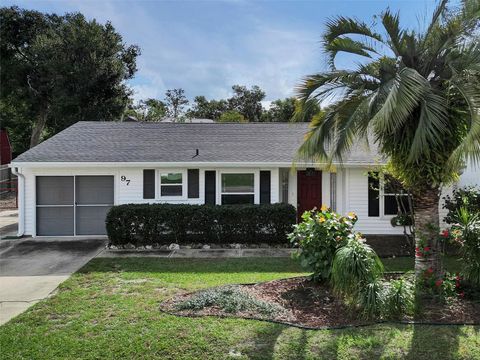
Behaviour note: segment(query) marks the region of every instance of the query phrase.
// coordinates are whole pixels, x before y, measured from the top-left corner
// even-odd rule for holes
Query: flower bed
[[[343,300],[335,295],[328,285],[311,281],[306,276],[246,285],[233,285],[234,292],[236,299],[239,293],[244,293],[246,298],[254,304],[258,304],[273,311],[257,311],[255,307],[246,306],[236,311],[225,309],[213,301],[207,306],[191,308],[183,305],[194,299],[203,298],[206,291],[212,291],[212,289],[191,293],[184,293],[162,303],[159,309],[168,313],[181,316],[232,316],[244,318],[274,321],[296,326],[312,328],[339,327],[369,324],[384,320],[380,318],[365,320],[361,312],[346,306]],[[432,298],[424,300],[421,314],[417,316],[403,316],[397,321],[404,322],[454,324],[480,324],[480,303],[467,299],[459,298],[453,299],[446,304]],[[390,278],[399,277],[395,275],[386,275]]]

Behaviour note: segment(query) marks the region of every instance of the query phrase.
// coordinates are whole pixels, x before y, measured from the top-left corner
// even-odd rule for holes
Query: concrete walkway
[[[92,239],[84,240],[28,239],[2,240],[9,245],[0,247],[0,326],[21,313],[37,302],[51,295],[59,285],[71,275],[99,253],[104,248],[105,240]]]
[[[0,240],[6,238],[14,238],[17,236],[18,216],[18,210],[0,210]]]

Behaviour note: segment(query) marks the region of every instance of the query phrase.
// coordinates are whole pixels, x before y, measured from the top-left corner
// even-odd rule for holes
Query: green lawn
[[[30,310],[0,328],[0,351],[2,359],[257,359],[396,359],[400,358],[419,359],[480,359],[480,326],[413,326],[384,324],[355,329],[323,331],[310,331],[258,321],[234,319],[201,318],[193,319],[164,315],[157,310],[159,302],[179,291],[192,290],[228,283],[255,282],[301,275],[301,271],[292,260],[270,258],[209,260],[141,258],[96,259],[64,283],[55,296],[36,305]],[[387,268],[392,271],[409,266],[397,259],[387,261]]]

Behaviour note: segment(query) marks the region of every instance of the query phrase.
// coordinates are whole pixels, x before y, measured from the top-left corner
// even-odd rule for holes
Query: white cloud
[[[231,86],[237,84],[249,86],[258,85],[266,92],[268,101],[293,95],[295,86],[303,75],[312,72],[320,62],[317,55],[319,51],[316,35],[303,28],[268,17],[262,17],[257,11],[256,4],[240,2],[205,3],[199,7],[202,11],[194,16],[187,14],[194,7],[196,3],[154,2],[79,1],[47,3],[50,8],[57,13],[80,11],[89,18],[95,18],[100,22],[110,21],[121,34],[126,44],[138,44],[141,48],[142,54],[138,59],[138,71],[135,79],[129,82],[134,91],[134,98],[138,100],[150,97],[163,98],[166,89],[182,87],[190,99],[199,94],[211,98],[224,98],[231,95]]]

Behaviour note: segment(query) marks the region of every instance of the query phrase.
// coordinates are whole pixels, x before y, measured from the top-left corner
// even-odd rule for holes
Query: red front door
[[[317,170],[309,170],[303,171],[297,171],[297,212],[299,221],[301,220],[301,216],[305,211],[313,209],[315,207],[320,208],[322,201],[321,194],[322,196],[322,172]]]

